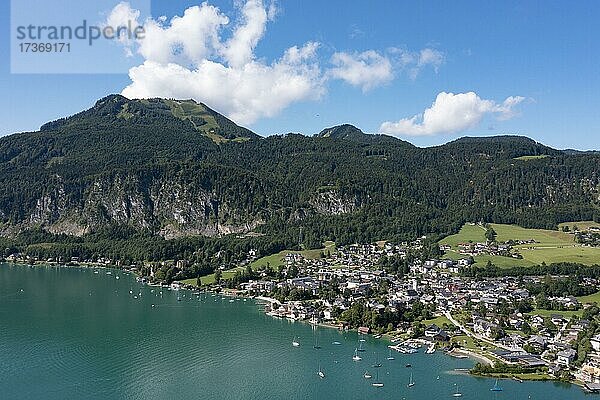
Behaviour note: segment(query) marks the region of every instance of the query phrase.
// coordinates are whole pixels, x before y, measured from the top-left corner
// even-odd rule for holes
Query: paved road
[[[505,350],[514,351],[515,349],[503,345],[495,342],[484,337],[471,331],[466,328],[460,323],[455,319],[454,319],[450,313],[446,311],[444,314],[449,320],[463,332],[468,336],[474,338],[491,345]]]

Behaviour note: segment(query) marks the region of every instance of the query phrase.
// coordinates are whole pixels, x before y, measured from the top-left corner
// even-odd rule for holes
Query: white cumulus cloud
[[[229,23],[229,18],[221,13],[216,7],[204,3],[200,6],[194,6],[185,10],[183,16],[175,16],[167,23],[165,18],[160,18],[156,20],[149,19],[144,23],[145,35],[143,39],[139,40],[139,53],[148,61],[162,64],[175,63],[186,66],[193,66],[200,63],[210,57],[215,56],[221,47],[219,29]]]
[[[445,56],[443,52],[432,48],[424,48],[418,51],[410,51],[406,49],[393,47],[388,50],[396,64],[398,64],[401,69],[405,69],[408,75],[412,80],[416,79],[422,69],[428,66],[432,67],[436,73],[439,71],[440,66],[444,64],[445,60]]]
[[[325,81],[315,54],[319,44],[314,42],[288,48],[279,58],[269,62],[259,59],[255,55],[255,48],[265,34],[267,22],[277,13],[273,2],[268,8],[259,0],[249,0],[241,6],[241,19],[231,28],[229,18],[216,7],[206,3],[186,9],[183,16],[177,16],[168,21],[164,17],[147,20],[144,24],[146,34],[144,39],[139,40],[138,52],[144,57],[144,63],[129,70],[131,82],[121,93],[130,98],[166,97],[171,98],[192,98],[208,104],[241,124],[250,124],[263,117],[272,117],[294,102],[310,99],[318,99],[325,91]],[[230,37],[224,39],[228,32]]]
[[[372,50],[370,50],[360,53],[354,53],[338,52],[334,53],[331,59],[331,63],[334,67],[328,70],[328,76],[345,81],[350,84],[361,88],[365,92],[376,87],[387,83],[394,79],[394,75],[392,65],[388,58]]]
[[[126,55],[129,57],[133,56],[132,46],[134,45],[134,40],[123,30],[119,30],[119,28],[132,26],[133,27],[139,26],[138,20],[140,16],[140,11],[132,9],[128,2],[119,2],[111,11],[106,18],[106,22],[102,25],[105,29],[109,27],[111,28],[116,38],[124,47]]]
[[[295,47],[288,50],[281,59],[269,65],[257,62],[250,62],[238,68],[232,68],[217,62],[205,60],[192,69],[174,63],[162,64],[152,61],[146,61],[142,65],[132,68],[129,73],[132,83],[121,92],[125,97],[134,98],[165,97],[182,99],[189,98],[197,99],[225,113],[237,123],[249,124],[262,117],[273,117],[290,104],[303,99],[319,98],[323,91],[318,67],[306,62],[312,56],[314,44],[308,44],[300,48]]]
[[[386,134],[415,136],[434,135],[444,133],[457,133],[477,126],[486,115],[494,115],[497,119],[504,120],[514,117],[517,113],[515,107],[525,99],[520,96],[510,96],[501,103],[497,103],[493,100],[483,99],[473,92],[461,93],[456,94],[452,93],[441,92],[437,96],[433,104],[422,113],[409,118],[404,118],[396,122],[386,121],[381,124],[379,131]]]
[[[239,18],[234,22],[217,7],[206,2],[185,9],[182,15],[168,19],[163,16],[143,21],[144,37],[135,41],[120,40],[129,56],[136,51],[145,61],[129,70],[130,84],[121,91],[123,95],[130,98],[166,97],[171,98],[190,98],[206,103],[241,124],[251,124],[258,119],[272,117],[295,102],[319,99],[326,91],[327,84],[333,80],[341,80],[366,92],[391,82],[399,70],[409,69],[409,76],[414,78],[424,66],[432,66],[436,70],[444,61],[444,54],[428,47],[418,51],[391,49],[385,51],[335,52],[329,60],[330,64],[326,70],[322,69],[317,56],[318,42],[310,42],[284,50],[280,56],[267,60],[256,55],[256,48],[266,33],[268,23],[274,19],[279,11],[274,0],[267,5],[261,0],[237,0],[233,3],[238,7]],[[127,21],[138,23],[140,13],[124,1],[118,4],[107,17],[107,23],[119,25]]]
[[[237,26],[232,37],[227,42],[223,47],[222,52],[225,58],[230,65],[234,67],[240,67],[252,61],[254,57],[254,50],[259,41],[265,33],[266,23],[268,19],[268,12],[260,1],[248,1],[244,6],[242,11],[243,17],[243,23]]]

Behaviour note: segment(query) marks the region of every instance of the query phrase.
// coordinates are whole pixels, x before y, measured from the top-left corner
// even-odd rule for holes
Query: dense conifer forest
[[[455,232],[467,221],[515,223],[525,227],[554,229],[563,221],[600,220],[599,197],[600,156],[592,153],[555,150],[522,136],[466,137],[437,147],[419,148],[405,141],[388,136],[366,134],[351,125],[339,125],[310,137],[292,133],[262,138],[205,106],[194,102],[157,99],[133,101],[114,94],[98,101],[95,106],[74,116],[45,124],[39,131],[15,134],[0,139],[0,241],[5,254],[19,250],[38,257],[108,257],[134,261],[173,259],[192,260],[201,269],[215,261],[232,262],[253,248],[266,255],[287,248],[318,248],[326,239],[341,244],[382,240],[403,241],[427,234],[435,239]]]

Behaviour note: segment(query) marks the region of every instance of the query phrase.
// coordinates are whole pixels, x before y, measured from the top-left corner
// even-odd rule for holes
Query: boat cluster
[[[395,361],[392,350],[404,354],[411,354],[418,353],[418,349],[423,347],[423,343],[415,340],[407,340],[403,342],[393,345],[389,345],[389,355],[385,358],[389,361]],[[362,376],[365,380],[371,381],[371,386],[379,388],[385,385],[379,378],[379,371],[383,365],[379,360],[377,353],[375,353],[375,362],[371,365],[375,371],[373,375],[367,368]],[[362,362],[363,358],[362,354],[366,351],[364,345],[365,339],[360,338],[352,356],[352,361],[357,362]],[[321,379],[325,379],[327,375],[319,362],[317,376]],[[429,343],[425,352],[427,355],[436,352],[435,343]],[[459,390],[458,386],[455,382],[452,397],[462,397],[463,395]],[[410,389],[416,385],[412,371],[409,380],[406,386]],[[495,385],[489,390],[495,392],[499,392],[503,390],[498,384],[498,380],[496,380]],[[292,344],[293,347],[300,347],[301,344],[298,337],[293,337]],[[317,336],[315,336],[315,341],[313,345],[313,349],[322,349],[318,342]],[[340,341],[334,341],[331,345],[341,345]],[[405,364],[405,368],[411,368],[412,364]],[[438,381],[441,376],[437,376]]]
[[[389,346],[389,355],[385,358],[389,361],[394,361],[395,359],[392,353],[392,350],[396,350],[406,354],[412,354],[418,352],[417,348],[418,344],[409,341],[400,345],[393,346]],[[375,362],[371,365],[375,370],[375,379],[370,383],[374,387],[383,387],[384,383],[379,378],[379,369],[383,366],[379,359],[377,353],[375,353]],[[364,358],[360,355],[366,351],[364,345],[366,340],[361,338],[358,342],[357,346],[352,357],[353,362],[361,362]],[[326,376],[325,372],[319,363],[317,375],[320,379],[324,379]],[[362,377],[367,380],[373,379],[373,376],[367,368]],[[294,337],[292,341],[292,347],[300,347],[301,345],[298,337]],[[407,387],[412,387],[416,384],[413,379],[413,374],[411,373]],[[316,336],[313,346],[314,349],[321,349]],[[341,345],[340,341],[334,341],[331,345]],[[406,364],[406,368],[410,368],[412,364]]]

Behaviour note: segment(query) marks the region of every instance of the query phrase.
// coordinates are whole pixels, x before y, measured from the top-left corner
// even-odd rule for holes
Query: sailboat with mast
[[[313,348],[316,349],[321,349],[321,346],[319,345],[318,336],[316,332],[316,330],[315,328],[314,343]]]
[[[317,375],[322,379],[325,378],[325,374],[321,367],[320,363],[319,362],[319,367]]]
[[[378,369],[376,372],[376,377],[375,382],[372,383],[372,386],[377,387],[383,387],[384,385],[383,383],[379,381],[378,373],[379,371]]]
[[[502,390],[502,389],[498,384],[498,380],[497,378],[494,385],[491,389],[490,387],[490,391],[497,392],[503,391]]]
[[[298,343],[298,338],[296,337],[295,336],[292,342],[293,347],[299,347],[300,345],[299,341]]]
[[[355,349],[354,356],[353,354],[352,360],[355,361],[361,361],[362,359],[358,354],[358,349]]]
[[[395,359],[392,355],[392,351],[393,350],[389,349],[389,354],[387,358],[387,360],[391,361]]]
[[[455,383],[454,385],[456,389],[455,390],[455,391],[452,396],[455,397],[462,397],[462,393],[460,392],[459,391],[457,384]]]
[[[374,368],[378,368],[382,367],[382,365],[379,361],[379,358],[377,353],[375,353],[376,357],[375,365],[374,363],[373,366]]]
[[[366,351],[365,350],[363,346],[364,340],[364,339],[359,341],[359,345],[357,351],[362,352]]]
[[[366,379],[371,379],[372,377],[372,375],[367,371],[366,370],[363,376]]]
[[[415,384],[413,380],[413,373],[410,374],[409,384],[408,382],[407,387],[409,387],[409,388],[414,386]]]

